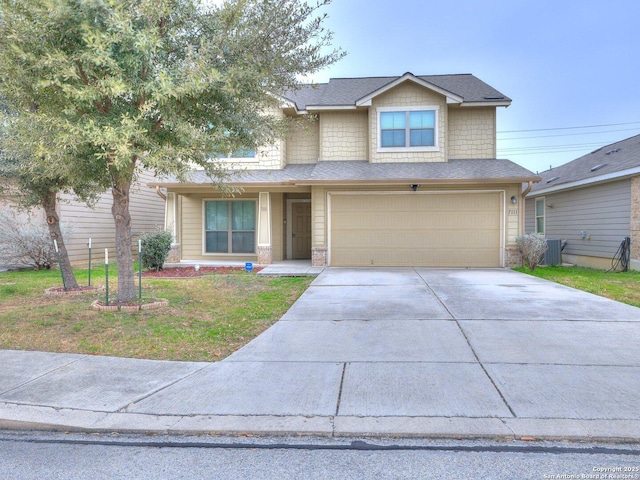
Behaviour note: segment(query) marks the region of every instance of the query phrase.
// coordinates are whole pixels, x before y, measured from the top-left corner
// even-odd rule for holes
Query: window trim
[[[257,149],[247,149],[253,151],[253,156],[233,156],[234,151],[230,152],[225,155],[219,154],[215,154],[213,157],[214,159],[223,161],[229,163],[257,163],[260,161]]]
[[[377,153],[383,153],[408,152],[433,152],[440,151],[439,142],[439,113],[440,107],[437,105],[422,105],[418,106],[394,107],[379,107],[376,109],[377,123],[376,127],[377,131]],[[421,146],[413,147],[409,146],[401,147],[382,147],[381,113],[390,112],[410,112],[413,111],[434,111],[434,146]],[[405,136],[408,140],[410,129],[409,123],[405,127]]]
[[[202,220],[201,224],[202,234],[202,256],[226,256],[230,257],[247,256],[253,256],[257,255],[258,243],[258,198],[237,198],[233,199],[225,198],[204,198],[202,201]],[[206,202],[227,202],[230,204],[237,201],[252,202],[255,204],[254,215],[255,213],[254,224],[254,251],[252,252],[237,253],[231,252],[208,252],[206,242],[207,238],[206,219]],[[233,230],[227,230],[230,237],[232,236]],[[229,243],[229,249],[233,248],[231,240]]]
[[[539,197],[535,198],[534,207],[534,227],[535,233],[540,233],[546,236],[546,197]],[[543,230],[542,232],[538,231],[538,219],[542,217]],[[542,202],[542,215],[538,215],[538,210],[537,208],[538,202]]]

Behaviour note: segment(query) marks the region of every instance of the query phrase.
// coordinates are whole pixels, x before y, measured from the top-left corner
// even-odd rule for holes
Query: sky
[[[324,82],[330,78],[399,75],[409,72],[420,75],[471,73],[512,99],[511,107],[497,109],[498,158],[507,158],[534,172],[540,172],[565,163],[606,145],[640,133],[640,3],[636,0],[610,0],[606,2],[589,0],[410,0],[335,0],[321,10],[328,15],[324,25],[334,33],[333,45],[348,52],[344,59],[313,76],[313,81]]]

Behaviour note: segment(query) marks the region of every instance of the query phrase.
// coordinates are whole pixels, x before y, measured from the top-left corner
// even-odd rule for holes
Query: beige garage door
[[[334,193],[330,195],[330,264],[334,266],[422,266],[445,267],[501,267],[501,209],[502,201],[500,192],[474,193],[415,193],[406,194],[340,194]]]

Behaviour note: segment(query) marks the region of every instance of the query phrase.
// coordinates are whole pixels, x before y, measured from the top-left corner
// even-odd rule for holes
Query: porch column
[[[311,195],[312,203],[312,266],[327,266],[327,255],[328,251],[327,244],[327,234],[326,227],[328,220],[328,216],[325,203],[325,199],[327,195],[323,187],[313,186]]]
[[[170,192],[166,194],[165,205],[165,230],[171,232],[173,237],[171,247],[166,260],[167,263],[176,263],[180,262],[181,258],[180,223],[182,218],[178,215],[180,196],[178,193]]]
[[[260,192],[259,196],[257,221],[258,223],[257,228],[258,232],[257,236],[258,242],[257,246],[258,264],[272,264],[272,245],[271,222],[271,209],[270,192]]]

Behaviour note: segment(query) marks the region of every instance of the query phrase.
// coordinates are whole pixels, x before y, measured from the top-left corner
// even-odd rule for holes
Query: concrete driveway
[[[309,433],[334,435],[501,436],[505,437],[640,439],[640,309],[505,269],[466,270],[413,268],[326,268],[279,322],[226,360],[211,364],[113,359],[110,369],[102,365],[101,385],[90,399],[80,400],[90,387],[83,383],[76,399],[66,390],[64,400],[49,399],[33,388],[47,380],[44,374],[35,382],[0,395],[0,401],[41,405],[62,408],[108,411],[118,416],[99,424],[112,429],[119,425],[131,431],[140,423],[174,431],[213,431],[221,433]],[[131,392],[101,408],[106,393],[113,392],[110,376],[123,383],[119,368],[128,375]],[[74,358],[75,369],[84,364],[84,379],[90,378],[85,360]],[[139,379],[131,362],[141,362]]]
[[[376,428],[391,434],[400,425],[417,418],[443,419],[445,424],[457,419],[477,419],[478,428],[519,424],[513,420],[541,420],[552,432],[564,420],[596,420],[619,423],[623,431],[625,420],[640,420],[640,309],[635,308],[509,270],[498,269],[478,270],[347,268],[327,268],[276,325],[216,367],[196,374],[187,381],[134,406],[131,411],[185,414],[195,411],[212,414],[332,417],[336,429],[361,434],[364,420],[378,419]],[[225,385],[194,404],[182,401],[200,384]]]

